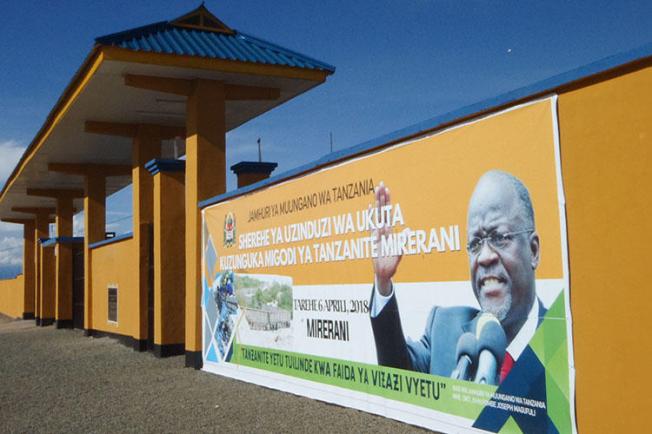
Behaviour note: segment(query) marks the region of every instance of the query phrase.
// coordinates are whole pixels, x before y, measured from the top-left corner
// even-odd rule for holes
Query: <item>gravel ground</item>
[[[345,432],[362,433],[427,432],[418,428],[381,417],[281,392],[183,367],[184,357],[157,359],[148,353],[138,353],[109,338],[86,338],[78,330],[56,330],[52,327],[36,328],[33,321],[11,321],[0,315],[0,432],[36,433],[41,432],[239,432],[247,433],[296,432]]]

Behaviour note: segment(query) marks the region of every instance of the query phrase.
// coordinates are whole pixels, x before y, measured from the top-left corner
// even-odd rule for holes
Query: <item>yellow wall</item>
[[[106,245],[91,249],[92,259],[92,301],[93,329],[96,330],[130,336],[137,336],[139,315],[138,304],[138,292],[136,268],[139,262],[134,257],[133,239],[129,238]],[[108,285],[117,284],[118,288],[118,324],[108,322]]]
[[[649,390],[652,383],[646,374],[652,352],[648,320],[650,308],[649,250],[652,243],[652,220],[648,213],[652,207],[652,68],[647,68],[561,94],[559,100],[561,158],[567,205],[571,290],[571,302],[576,370],[578,429],[585,433],[644,432],[643,426],[649,425],[647,413],[652,403]]]
[[[23,275],[20,275],[13,279],[0,280],[0,313],[15,318],[22,318],[24,311],[24,282]]]
[[[648,250],[652,244],[652,219],[648,214],[652,209],[652,63],[648,61],[646,67],[623,69],[620,73],[586,81],[560,91],[558,104],[562,174],[566,201],[574,361],[576,373],[576,412],[579,432],[598,433],[626,432],[630,433],[647,432],[647,411],[652,405],[650,390],[652,383],[646,374],[652,354],[652,342],[649,338],[647,317],[651,306]]]

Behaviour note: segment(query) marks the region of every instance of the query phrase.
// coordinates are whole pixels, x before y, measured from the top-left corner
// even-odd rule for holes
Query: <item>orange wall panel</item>
[[[113,333],[129,336],[136,336],[139,318],[138,299],[138,290],[136,269],[138,262],[134,256],[133,239],[129,238],[95,248],[91,250],[92,258],[92,297],[93,329]],[[109,285],[118,285],[118,304],[117,323],[108,322],[108,289]]]
[[[0,313],[15,318],[22,318],[24,311],[24,282],[23,275],[20,275],[13,279],[0,280]]]
[[[578,427],[580,432],[598,433],[617,432],[642,432],[652,400],[649,391],[652,382],[645,374],[652,355],[652,344],[648,336],[647,316],[651,306],[648,252],[652,243],[652,221],[647,214],[652,208],[652,67],[643,69],[561,94],[559,100],[560,141],[563,177],[566,197],[571,284],[570,288],[576,370]]]

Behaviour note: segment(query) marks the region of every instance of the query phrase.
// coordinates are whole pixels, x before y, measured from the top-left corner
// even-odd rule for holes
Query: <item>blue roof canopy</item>
[[[166,54],[197,56],[207,58],[292,67],[322,71],[331,73],[335,72],[335,67],[310,57],[230,28],[213,15],[203,5],[189,13],[172,21],[164,21],[96,38],[96,43],[130,50]]]

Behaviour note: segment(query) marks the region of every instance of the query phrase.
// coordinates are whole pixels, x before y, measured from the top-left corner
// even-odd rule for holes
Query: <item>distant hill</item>
[[[22,266],[0,266],[0,279],[10,279],[22,273]]]

